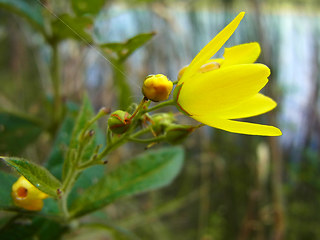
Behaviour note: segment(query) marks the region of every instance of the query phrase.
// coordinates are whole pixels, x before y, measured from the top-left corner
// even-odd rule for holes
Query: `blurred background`
[[[277,126],[284,132],[282,137],[263,137],[239,135],[205,127],[194,132],[184,144],[186,151],[186,161],[182,172],[173,184],[161,190],[120,201],[106,208],[104,212],[85,217],[83,221],[107,222],[129,230],[142,239],[210,240],[235,239],[241,240],[250,239],[320,239],[320,117],[319,113],[320,55],[320,2],[316,0],[289,0],[285,1],[237,0],[158,1],[154,0],[118,1],[102,1],[93,21],[86,29],[94,39],[87,39],[86,35],[67,21],[60,21],[62,14],[71,11],[69,1],[48,1],[28,0],[33,9],[40,9],[41,13],[59,22],[72,28],[74,36],[60,42],[58,46],[60,65],[61,89],[63,100],[70,105],[80,103],[84,92],[88,92],[96,110],[103,106],[124,109],[132,102],[140,102],[142,81],[149,74],[163,73],[175,81],[180,68],[190,63],[194,56],[225,26],[241,11],[246,11],[244,20],[224,47],[255,41],[261,43],[262,53],[258,61],[269,66],[272,72],[269,83],[262,92],[278,101],[278,106],[273,112],[257,117],[253,121]],[[50,50],[43,36],[31,26],[23,16],[11,12],[5,1],[0,0],[0,120],[9,122],[7,113],[13,113],[31,121],[21,123],[23,128],[16,129],[12,125],[12,134],[6,135],[0,124],[0,152],[27,158],[40,163],[46,161],[52,141],[49,133],[41,133],[33,123],[48,118],[48,106],[54,90],[50,81]],[[150,33],[150,40],[122,61],[111,43],[124,42],[140,33]],[[95,231],[84,228],[68,235],[65,239],[108,239],[106,232],[97,225]],[[145,150],[145,146],[130,143],[111,156],[114,162]],[[222,48],[215,56],[222,57]],[[188,123],[189,119],[181,117],[181,121]],[[16,141],[20,136],[26,136],[20,141]]]

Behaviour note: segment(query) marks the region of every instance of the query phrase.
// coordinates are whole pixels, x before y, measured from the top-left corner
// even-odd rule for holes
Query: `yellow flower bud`
[[[161,74],[156,74],[158,75],[151,75],[147,76],[144,82],[143,86],[142,91],[145,97],[155,102],[157,102],[167,100],[170,94],[173,87],[173,83],[170,81],[168,79],[165,75]]]
[[[43,199],[47,198],[49,196],[38,189],[28,181],[25,177],[21,176],[12,186],[12,191],[11,195],[14,202],[16,206],[32,211],[39,211],[42,209],[43,205]]]

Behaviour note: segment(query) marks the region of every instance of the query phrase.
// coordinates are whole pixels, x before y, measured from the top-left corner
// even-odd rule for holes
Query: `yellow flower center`
[[[27,197],[28,194],[28,190],[27,189],[23,187],[19,187],[17,190],[17,196],[21,198],[23,198]]]

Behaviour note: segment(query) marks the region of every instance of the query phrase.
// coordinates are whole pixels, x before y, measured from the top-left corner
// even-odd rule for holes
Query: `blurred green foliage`
[[[8,212],[0,214],[0,239],[59,239],[63,233],[68,232],[67,239],[79,239],[89,233],[92,239],[100,234],[115,239],[209,239],[275,239],[278,223],[273,181],[275,169],[273,152],[275,147],[269,139],[259,137],[237,136],[216,130],[213,134],[209,131],[195,133],[187,145],[187,163],[178,179],[169,187],[163,190],[121,200],[111,205],[106,210],[90,214],[91,226],[80,220],[80,227],[71,234],[69,229],[54,218],[58,208],[51,199],[46,200],[47,209],[43,210],[39,216],[35,217],[23,211],[11,212],[16,210],[11,201],[9,188],[16,179],[10,174],[0,170],[0,208]],[[84,102],[88,112],[79,112],[79,106],[72,110],[67,105],[73,100],[79,101],[82,95],[65,100],[65,96],[60,97],[64,110],[58,125],[49,121],[54,108],[52,104],[52,92],[50,80],[42,79],[41,71],[48,74],[50,68],[51,44],[62,44],[67,41],[77,41],[77,49],[94,46],[108,59],[113,63],[112,69],[114,76],[112,84],[117,93],[116,102],[121,109],[126,109],[132,102],[132,90],[127,80],[125,63],[132,53],[147,43],[155,33],[143,33],[120,42],[97,43],[92,30],[97,16],[103,8],[107,8],[111,1],[95,0],[89,2],[84,0],[74,0],[63,2],[41,1],[42,5],[37,1],[11,0],[0,0],[0,15],[4,20],[1,26],[0,60],[1,64],[0,115],[0,155],[21,155],[45,165],[57,179],[62,179],[62,166],[70,142],[75,141],[72,131],[78,118],[90,119],[94,111],[89,102]],[[294,146],[284,147],[278,144],[282,155],[278,156],[283,163],[280,186],[283,191],[283,199],[285,222],[285,235],[277,239],[320,239],[319,223],[320,197],[319,163],[320,151],[309,142],[302,146]],[[156,180],[174,170],[178,171],[181,166],[182,153],[176,149],[167,149],[163,153],[155,152],[147,153],[127,164],[141,165],[135,173],[127,169],[111,171],[111,180],[107,180],[103,167],[98,166],[87,170],[79,177],[69,200],[75,215],[93,211],[114,201],[121,197],[156,187],[165,183]],[[160,3],[166,6],[176,3],[183,3],[191,9],[210,6],[211,10],[217,4],[236,7],[242,5],[243,1],[167,1],[138,0],[130,2],[135,6],[143,3],[150,4]],[[319,0],[302,1],[298,0],[278,1],[271,0],[266,2],[271,6],[285,3],[319,7]],[[119,162],[119,156],[130,156],[143,149],[130,146],[112,157],[113,162]],[[262,144],[267,144],[266,165],[261,164],[257,151]],[[164,158],[163,167],[154,175],[148,176],[160,159]],[[116,181],[118,187],[109,192],[103,190],[110,181]],[[270,66],[275,73],[280,66],[272,59]],[[117,171],[127,171],[126,175],[130,179],[122,179]],[[263,182],[259,182],[261,169],[267,173]],[[86,191],[93,194],[88,200],[82,193]],[[249,5],[262,1],[245,1]],[[48,9],[57,15],[61,20],[50,14]],[[278,52],[277,45],[270,52]],[[96,139],[100,144],[104,145],[104,140]],[[32,45],[30,39],[37,39]],[[68,79],[61,84],[67,85]],[[177,165],[173,169],[170,164]],[[50,218],[41,216],[48,214]],[[299,155],[299,159],[292,158]]]

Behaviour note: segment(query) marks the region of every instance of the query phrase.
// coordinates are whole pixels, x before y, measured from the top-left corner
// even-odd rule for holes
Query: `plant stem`
[[[160,103],[157,105],[148,109],[146,109],[142,112],[145,113],[150,112],[166,106],[170,106],[175,104],[174,100],[172,99],[170,100],[169,100],[165,102]]]
[[[132,115],[131,114],[130,120],[131,120],[135,117],[138,112],[139,114],[139,112],[147,101],[148,101],[148,99],[144,97],[141,101],[140,103]]]
[[[163,135],[158,137],[146,139],[142,139],[131,137],[128,138],[129,141],[140,143],[149,143],[158,142],[165,139],[165,135],[164,137]]]
[[[51,42],[52,55],[51,64],[51,80],[53,91],[53,120],[53,130],[55,133],[55,130],[58,126],[60,122],[62,115],[62,102],[61,95],[59,69],[59,59],[58,44],[55,42]]]
[[[148,127],[143,129],[139,131],[138,131],[130,136],[131,138],[135,138],[140,136],[150,131],[150,127]]]
[[[59,203],[60,208],[66,221],[69,219],[70,215],[68,211],[67,200],[68,200],[68,196],[77,178],[86,167],[80,167],[79,164],[81,162],[83,150],[84,150],[86,145],[89,141],[88,141],[91,136],[86,135],[87,131],[90,127],[93,124],[101,117],[107,114],[108,112],[106,109],[102,108],[98,113],[98,114],[88,121],[82,130],[80,134],[79,143],[76,154],[70,154],[68,157],[69,162],[70,160],[71,166],[67,173],[66,177],[63,182],[61,189],[60,189],[62,193]]]
[[[59,202],[59,206],[63,214],[64,220],[67,221],[70,217],[70,215],[68,209],[68,202],[67,204],[68,197],[73,185],[76,180],[78,176],[81,173],[75,166],[71,168],[67,175],[61,189],[62,193],[61,198]]]
[[[87,123],[80,134],[79,142],[79,146],[77,149],[77,153],[73,156],[69,156],[72,165],[68,172],[61,189],[62,193],[59,205],[65,219],[67,221],[70,217],[68,210],[67,202],[68,196],[77,178],[81,173],[82,171],[91,166],[98,164],[103,164],[102,159],[108,155],[111,151],[129,141],[141,142],[146,143],[154,142],[163,140],[166,136],[161,136],[149,139],[140,139],[135,138],[151,130],[149,128],[143,129],[131,135],[131,134],[138,125],[142,115],[146,113],[157,109],[166,106],[173,105],[175,101],[171,100],[166,102],[161,103],[154,107],[149,109],[143,109],[149,102],[147,98],[143,98],[135,111],[132,115],[130,119],[131,121],[129,129],[123,134],[114,140],[109,138],[108,144],[103,151],[99,154],[91,157],[88,161],[81,164],[82,151],[87,143],[86,133],[90,126],[95,122],[102,116],[106,114],[106,110],[100,110],[98,114],[94,118],[87,122]]]

